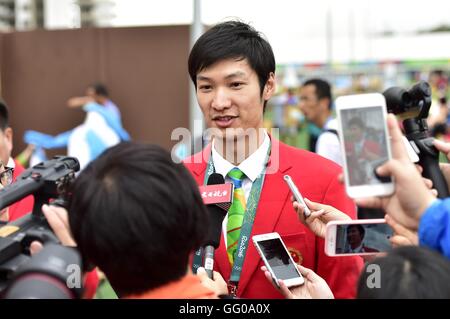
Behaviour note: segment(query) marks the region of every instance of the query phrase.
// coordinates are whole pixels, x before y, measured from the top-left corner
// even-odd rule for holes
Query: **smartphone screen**
[[[371,253],[386,252],[392,248],[389,238],[393,236],[393,231],[391,227],[385,223],[368,223],[366,224],[358,224],[336,225],[336,247],[335,254],[350,254]]]
[[[389,177],[380,179],[375,175],[375,169],[384,163],[389,159],[388,154],[388,149],[384,115],[382,106],[367,107],[346,109],[340,110],[343,143],[344,143],[346,165],[348,172],[348,186],[373,185],[393,182]]]
[[[265,257],[276,278],[284,280],[300,277],[296,267],[293,263],[291,259],[289,254],[284,247],[283,244],[279,238],[272,238],[274,239],[262,240],[255,242],[259,247],[262,253]]]

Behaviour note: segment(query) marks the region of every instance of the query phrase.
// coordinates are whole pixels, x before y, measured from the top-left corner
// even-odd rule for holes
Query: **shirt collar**
[[[268,153],[270,145],[270,139],[266,131],[264,131],[264,138],[263,142],[258,149],[242,162],[238,167],[253,183],[265,167],[265,163],[266,157]],[[218,153],[215,149],[213,139],[212,146],[212,159],[216,173],[218,173],[226,177],[229,171],[236,166],[229,162]]]
[[[362,245],[362,242],[359,246],[354,249],[352,249],[350,248],[353,253],[357,253],[362,252],[363,243]]]
[[[15,163],[12,157],[10,157],[6,166],[6,167],[11,168],[15,168]]]
[[[325,123],[324,127],[323,128],[324,130],[331,129],[337,129],[337,124],[336,120],[332,117],[330,116]]]

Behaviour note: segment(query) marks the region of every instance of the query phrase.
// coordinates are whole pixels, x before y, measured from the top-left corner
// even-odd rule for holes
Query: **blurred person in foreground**
[[[13,173],[12,168],[7,168],[4,166],[2,161],[0,159],[0,190],[2,189],[11,183],[13,179]],[[6,207],[0,211],[0,226],[4,223],[8,223],[10,219],[9,216],[9,207]]]
[[[336,179],[341,170],[338,165],[316,154],[287,146],[266,132],[263,127],[264,107],[275,91],[275,58],[270,44],[252,27],[240,21],[227,21],[211,28],[199,38],[191,50],[188,63],[189,74],[196,89],[197,99],[213,140],[202,151],[184,161],[199,185],[206,184],[212,171],[221,174],[227,182],[232,182],[235,186],[233,203],[225,218],[220,246],[216,249],[214,266],[228,282],[230,294],[243,298],[278,298],[283,297],[271,288],[260,272],[256,271],[262,262],[254,246],[249,242],[252,235],[278,231],[295,261],[314,269],[325,278],[338,298],[350,298],[355,296],[354,286],[363,261],[358,257],[343,259],[330,258],[324,254],[324,243],[310,232],[298,221],[289,199],[290,192],[282,177],[288,173],[298,185],[304,195],[339,208],[355,218],[355,204],[346,196],[344,187]],[[201,251],[194,260],[194,270],[201,262]]]
[[[122,143],[107,150],[83,170],[74,183],[72,190],[73,194],[69,206],[69,216],[64,208],[45,206],[43,212],[56,234],[63,244],[72,245],[76,244],[84,259],[99,267],[103,271],[119,297],[143,299],[152,298],[174,298],[179,299],[216,298],[221,294],[226,294],[226,284],[218,273],[214,273],[214,281],[210,280],[202,268],[196,277],[190,270],[189,261],[195,249],[203,244],[208,226],[208,215],[194,180],[182,164],[175,164],[167,151],[158,146],[133,143]],[[173,189],[178,189],[175,195]]]
[[[4,170],[8,171],[10,173],[2,173],[4,175],[12,173],[12,180],[8,179],[8,183],[15,181],[20,174],[24,171],[24,167],[16,160],[11,157],[11,153],[13,148],[13,130],[9,125],[9,112],[6,104],[0,97],[0,160]],[[6,212],[1,217],[1,221],[6,222],[10,222],[16,220],[32,211],[34,203],[34,196],[29,195],[9,206]],[[2,179],[2,186],[6,186],[3,181],[7,181]]]

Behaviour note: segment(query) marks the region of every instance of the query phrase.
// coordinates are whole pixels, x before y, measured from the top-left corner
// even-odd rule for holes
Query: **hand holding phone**
[[[253,242],[265,265],[272,277],[274,284],[278,286],[278,279],[282,279],[287,287],[291,287],[301,285],[304,283],[304,279],[298,270],[295,263],[283,242],[279,234],[275,232],[266,234],[256,235],[252,237]]]
[[[325,240],[326,232],[326,226],[329,222],[338,220],[345,221],[351,221],[351,219],[348,215],[333,207],[329,205],[326,205],[309,200],[305,198],[305,201],[310,208],[312,212],[309,218],[302,218],[302,216],[299,216],[300,221],[312,232],[317,236]]]
[[[294,196],[295,200],[301,205],[303,205],[304,213],[305,217],[309,217],[311,214],[311,212],[304,200],[303,197],[294,183],[292,179],[289,175],[284,175],[284,179],[291,191]]]
[[[300,265],[296,265],[298,269],[303,276],[305,284],[289,288],[285,285],[284,281],[275,286],[282,295],[287,299],[334,299],[334,295],[325,280],[318,275],[312,270],[307,268]],[[274,281],[270,273],[265,266],[262,266],[261,269],[264,273],[265,276],[268,281],[274,283]]]

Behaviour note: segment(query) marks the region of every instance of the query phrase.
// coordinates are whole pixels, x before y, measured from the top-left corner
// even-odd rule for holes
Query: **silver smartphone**
[[[284,175],[284,179],[291,191],[294,196],[295,200],[304,207],[304,213],[305,217],[309,217],[311,213],[310,209],[309,209],[304,200],[303,197],[299,191],[297,187],[294,183],[292,179],[289,175]]]

